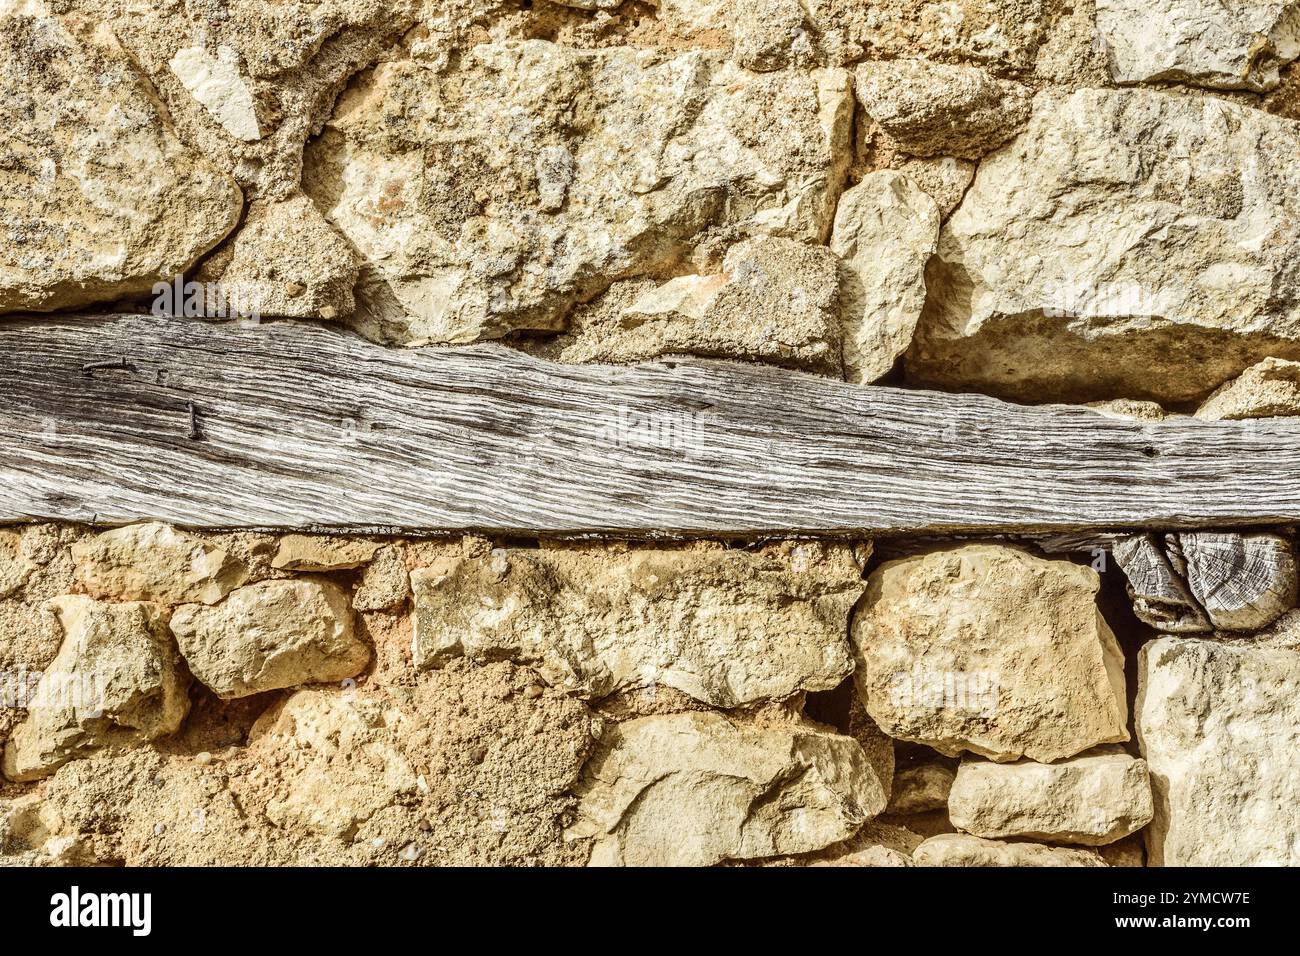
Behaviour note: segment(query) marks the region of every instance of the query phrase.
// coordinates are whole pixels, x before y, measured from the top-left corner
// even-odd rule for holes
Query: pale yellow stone
[[[167,628],[162,607],[144,602],[109,603],[82,596],[64,596],[50,602],[66,635],[56,657],[46,668],[27,707],[27,717],[12,734],[4,749],[4,773],[10,780],[30,780],[49,775],[66,762],[103,746],[129,744],[153,740],[177,731],[189,709],[188,678]]]
[[[1103,867],[1108,865],[1098,852],[1092,849],[1059,847],[1027,842],[1008,842],[981,838],[964,834],[941,834],[928,839],[917,848],[913,855],[914,864],[920,866],[1007,867]]]
[[[221,46],[214,57],[201,47],[189,47],[178,50],[169,63],[172,72],[185,88],[232,136],[245,141],[256,141],[261,137],[252,94],[239,71],[235,51],[229,47]]]
[[[1112,843],[1140,829],[1150,821],[1154,812],[1147,763],[1115,748],[1047,764],[1026,761],[1004,764],[965,759],[960,766],[948,800],[949,816],[955,827],[983,838],[1017,837],[1053,843],[1100,845]]]
[[[22,535],[16,531],[5,530],[0,532],[0,598],[8,597],[25,585],[39,566],[25,553]]]
[[[789,64],[805,66],[813,64],[848,65],[867,59],[889,60],[920,56],[939,61],[969,61],[1016,71],[1032,70],[1037,49],[1054,18],[1042,0],[797,0],[658,0],[656,22],[676,36],[712,45],[730,43],[732,56],[750,70],[770,70]],[[587,6],[608,0],[575,0],[572,5]]]
[[[403,714],[375,700],[329,688],[299,689],[259,719],[250,736],[250,747],[282,755],[277,769],[287,782],[287,788],[267,804],[267,817],[280,828],[295,825],[326,835],[344,838],[380,809],[417,790],[419,775],[399,745],[403,732],[412,729]]]
[[[927,300],[907,362],[908,375],[919,384],[988,392],[1016,400],[1083,402],[1121,398],[1176,403],[1198,400],[1265,357],[1300,359],[1300,279],[1292,265],[1300,251],[1300,127],[1292,121],[1220,98],[1179,96],[1148,90],[1083,89],[1072,92],[1045,90],[1035,96],[1030,124],[1015,140],[984,159],[962,203],[945,224],[926,275]]]
[[[804,6],[821,55],[827,62],[846,64],[868,59],[885,60],[921,56],[934,60],[985,63],[1007,70],[1023,71],[1033,67],[1036,52],[1051,22],[1051,12],[1044,0],[945,0],[941,2],[916,2],[912,0],[805,0]]]
[[[608,316],[593,312],[558,356],[566,361],[631,362],[673,354],[682,354],[769,362],[840,377],[842,370],[837,258],[824,247],[766,235],[740,241],[727,250],[721,272],[704,275],[684,275],[650,287]]]
[[[353,292],[360,268],[353,251],[305,196],[297,194],[280,201],[253,203],[236,233],[204,262],[197,278],[208,285],[209,310],[223,317],[246,316],[271,317],[277,316],[330,318],[352,313],[355,306]]]
[[[1212,420],[1236,420],[1280,416],[1300,416],[1300,362],[1269,357],[1245,370],[1241,375],[1217,389],[1195,412],[1197,418]]]
[[[735,724],[719,713],[684,713],[640,718],[616,725],[603,741],[603,750],[588,763],[580,787],[579,817],[568,836],[594,838],[590,865],[667,866],[708,865],[731,859],[749,859],[814,851],[851,836],[863,822],[884,809],[887,793],[856,740],[799,724],[758,728]]]
[[[111,530],[72,545],[78,583],[92,596],[124,600],[149,600],[167,604],[194,602],[209,604],[216,602],[248,579],[248,569],[225,550],[202,539],[157,522],[147,522]]]
[[[1300,613],[1291,612],[1258,638],[1232,641],[1163,637],[1144,644],[1138,660],[1139,686],[1135,709],[1138,740],[1150,770],[1155,799],[1155,818],[1146,831],[1150,866],[1217,866],[1300,865],[1300,779],[1295,756],[1300,746]]]
[[[894,168],[922,189],[935,202],[942,222],[955,210],[973,180],[976,163],[952,157],[906,157],[900,159]]]
[[[1099,37],[1105,42],[1114,81],[1121,83],[1172,81],[1213,88],[1263,91],[1277,87],[1280,81],[1279,69],[1300,55],[1300,5],[1293,0],[1096,0],[1096,22]]]
[[[0,86],[10,94],[0,99],[0,126],[6,130],[6,156],[0,171],[0,312],[63,309],[149,292],[156,282],[169,282],[220,241],[238,221],[243,197],[235,182],[208,157],[185,146],[105,24],[58,20],[39,2],[14,5],[0,16]]]
[[[312,535],[284,535],[279,541],[276,553],[271,562],[274,568],[299,571],[318,572],[352,569],[365,565],[372,559],[382,546],[380,542],[334,536]]]
[[[1142,421],[1161,421],[1167,416],[1164,410],[1158,403],[1147,401],[1119,399],[1088,403],[1088,407],[1108,417],[1134,419]]]
[[[923,157],[942,155],[975,160],[1011,139],[1029,119],[1031,90],[1021,84],[997,79],[977,67],[945,65],[921,60],[903,59],[860,64],[855,71],[855,92],[866,113],[904,152]]]
[[[64,17],[101,25],[113,35],[163,103],[182,140],[236,179],[250,200],[286,200],[297,192],[301,178],[303,145],[332,112],[336,94],[354,77],[392,48],[414,24],[422,0],[314,0],[305,3],[276,0],[228,0],[219,8],[191,3],[126,0],[58,0],[70,13]],[[452,0],[463,8],[452,12],[467,17],[486,11],[491,0]],[[429,19],[436,18],[444,4],[428,5]]]
[[[437,667],[460,655],[482,660],[506,657],[534,666],[550,684],[587,698],[599,698],[624,688],[664,685],[716,706],[731,707],[836,687],[851,671],[852,659],[846,638],[850,608],[862,591],[860,567],[848,548],[810,542],[751,551],[638,549],[621,553],[602,548],[554,550],[502,549],[410,573],[415,597],[414,661],[418,668]]]
[[[215,607],[191,604],[176,609],[170,625],[193,675],[221,697],[228,699],[306,683],[339,681],[357,675],[370,659],[370,648],[355,635],[348,594],[331,582],[306,579],[267,581],[236,590]]]
[[[905,827],[877,819],[866,821],[852,837],[842,843],[802,859],[808,866],[827,867],[907,867],[913,865],[912,854],[925,837]]]
[[[901,851],[876,844],[830,860],[816,862],[810,865],[820,867],[905,867],[913,865],[911,859]]]
[[[353,596],[353,607],[360,611],[387,610],[397,607],[406,601],[411,594],[404,550],[401,546],[391,545],[380,548],[362,572]]]
[[[849,381],[862,384],[873,382],[889,372],[910,344],[926,298],[925,266],[935,249],[939,227],[939,212],[935,203],[922,189],[900,173],[886,170],[869,174],[840,198],[829,246],[840,258],[840,304],[843,327],[845,376]]]
[[[571,307],[605,291],[615,279],[653,275],[688,254],[708,230],[725,230],[729,236],[772,235],[816,244],[826,239],[846,164],[853,103],[847,73],[838,70],[750,73],[712,52],[677,53],[624,47],[588,51],[535,40],[477,44],[445,71],[418,60],[387,61],[345,94],[323,132],[308,148],[302,185],[367,262],[358,291],[359,310],[351,321],[366,337],[399,344],[466,343],[523,330],[558,331]]]
[[[1099,744],[1128,740],[1122,652],[1095,603],[1100,581],[1093,569],[1062,560],[1048,560],[1002,545],[973,544],[887,562],[872,572],[851,633],[859,664],[854,676],[868,712],[889,736],[923,743],[951,756],[966,750],[1003,762],[1025,756],[1042,761],[1062,760]]]

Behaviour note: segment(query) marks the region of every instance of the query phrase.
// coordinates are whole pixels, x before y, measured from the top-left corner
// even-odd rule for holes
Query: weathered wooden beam
[[[378,347],[340,329],[292,322],[245,325],[142,316],[44,317],[0,322],[0,522],[46,518],[115,524],[149,517],[193,527],[335,527],[535,534],[720,535],[1074,531],[1081,529],[1222,527],[1300,521],[1300,422],[1127,421],[1072,406],[1022,407],[985,397],[845,384],[774,368],[695,360],[621,367],[555,365],[500,347],[403,350]]]

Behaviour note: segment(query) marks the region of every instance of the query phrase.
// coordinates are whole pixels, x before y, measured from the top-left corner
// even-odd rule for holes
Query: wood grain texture
[[[1076,531],[1081,529],[1222,527],[1300,521],[1300,422],[1280,419],[1253,422],[1129,421],[1070,406],[1020,407],[985,397],[845,384],[769,367],[692,360],[621,367],[555,365],[503,347],[400,350],[373,345],[343,330],[291,321],[246,325],[144,316],[47,317],[0,322],[0,521],[55,519],[113,524],[151,518],[194,527],[390,529],[528,534],[718,535]]]
[[[1252,631],[1264,628],[1296,605],[1298,589],[1297,565],[1293,545],[1288,537],[1267,533],[1245,534],[1214,532],[1189,532],[1177,536],[1189,590],[1216,628],[1239,631]]]
[[[1168,633],[1189,634],[1208,632],[1214,630],[1204,609],[1195,599],[1189,590],[1183,573],[1174,564],[1166,550],[1166,537],[1174,539],[1172,545],[1177,546],[1176,535],[1164,536],[1142,534],[1119,538],[1112,547],[1112,555],[1128,580],[1128,590],[1136,616],[1151,627]]]

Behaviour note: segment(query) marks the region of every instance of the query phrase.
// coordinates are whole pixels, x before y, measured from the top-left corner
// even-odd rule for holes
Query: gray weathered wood
[[[1215,627],[1226,630],[1251,631],[1265,627],[1296,605],[1298,587],[1296,559],[1291,541],[1283,536],[1267,533],[1242,534],[1215,532],[1194,532],[1177,535],[1190,590]]]
[[[707,361],[660,362],[627,368],[553,365],[502,347],[400,350],[377,347],[341,329],[285,322],[246,326],[144,316],[46,317],[0,322],[0,520],[53,519],[118,523],[150,517],[189,526],[384,528],[435,531],[715,535],[830,534],[1216,527],[1300,521],[1300,422],[1125,421],[1070,407],[1025,408],[989,398],[880,387],[857,387],[773,368]]]
[[[1128,591],[1136,616],[1145,623],[1159,630],[1171,633],[1205,633],[1213,629],[1204,610],[1193,597],[1181,573],[1172,563],[1156,535],[1142,534],[1122,538],[1114,542],[1111,553],[1128,580]]]

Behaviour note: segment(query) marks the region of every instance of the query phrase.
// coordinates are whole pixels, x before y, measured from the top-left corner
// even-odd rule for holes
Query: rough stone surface
[[[998,80],[979,68],[945,65],[919,60],[898,60],[861,64],[855,71],[855,93],[867,116],[876,123],[907,153],[923,157],[942,155],[975,160],[1006,142],[1027,122],[1030,112],[1030,90],[1018,83]]]
[[[926,762],[898,768],[893,777],[893,785],[889,804],[886,812],[892,815],[923,813],[947,807],[949,795],[955,776],[954,771],[945,764],[937,762]]]
[[[682,354],[763,361],[841,377],[842,369],[839,315],[839,283],[836,257],[824,248],[778,237],[755,237],[732,245],[726,252],[721,273],[683,276],[646,288],[615,308],[590,309],[572,343],[562,347],[558,357],[566,361],[632,362],[671,354]]]
[[[403,604],[411,595],[404,549],[398,545],[388,545],[379,549],[361,574],[353,596],[353,607],[359,611],[373,611],[390,610]]]
[[[692,713],[640,718],[616,725],[602,742],[602,749],[588,765],[578,791],[581,797],[578,819],[569,835],[594,838],[590,865],[707,865],[730,859],[748,859],[814,851],[851,836],[863,822],[883,810],[888,795],[856,741],[801,724],[757,728],[736,724],[717,713]]]
[[[1050,846],[1028,842],[1008,842],[982,838],[965,834],[941,834],[929,838],[916,849],[913,855],[914,864],[921,866],[1004,867],[1097,867],[1108,866],[1096,850]]]
[[[322,0],[288,3],[277,0],[234,0],[219,6],[174,0],[151,3],[123,0],[51,0],[53,5],[111,32],[163,102],[183,141],[230,172],[251,199],[284,200],[296,193],[301,173],[303,144],[331,112],[336,97],[350,77],[382,56],[415,21],[418,0]]]
[[[65,636],[58,653],[42,676],[27,709],[28,714],[9,739],[4,750],[3,771],[10,780],[30,780],[49,775],[65,762],[100,747],[154,740],[177,731],[190,706],[186,691],[189,681],[158,606],[144,602],[108,603],[81,596],[64,596],[51,602]]]
[[[669,32],[672,42],[730,49],[730,55],[748,69],[763,71],[790,65],[809,66],[817,64],[846,65],[865,59],[929,58],[940,62],[977,62],[1001,71],[1020,72],[1031,69],[1051,16],[1047,4],[1034,0],[866,0],[659,0],[656,26]],[[586,0],[578,5],[589,6],[598,0]]]
[[[590,853],[588,840],[564,841],[561,831],[577,800],[569,793],[595,743],[600,724],[582,704],[560,694],[524,695],[535,678],[525,670],[498,663],[479,667],[457,666],[424,675],[410,688],[310,689],[296,692],[257,720],[267,703],[262,697],[197,705],[176,745],[163,754],[152,748],[100,753],[66,764],[42,786],[36,807],[23,805],[10,839],[0,845],[0,861],[108,863],[133,865],[377,865],[388,866],[581,865]],[[323,791],[322,803],[312,808],[308,794]],[[415,771],[413,788],[407,787],[406,765]]]
[[[974,544],[886,562],[870,574],[866,593],[854,619],[852,635],[859,664],[854,677],[869,714],[890,737],[923,743],[951,756],[967,750],[1002,762],[1026,756],[1044,762],[1067,758],[1099,744],[1128,740],[1122,652],[1095,603],[1100,579],[1091,568],[1057,560],[1045,560],[1006,546]]]
[[[50,309],[158,313],[159,281],[198,281],[200,308],[169,304],[185,317],[321,320],[394,346],[446,346],[492,339],[546,361],[628,363],[688,357],[763,362],[821,375],[1091,406],[1153,436],[1163,419],[1280,417],[1300,407],[1300,5],[1282,0],[399,0],[0,0],[0,112],[11,133],[0,153],[0,316],[38,327]],[[379,523],[354,532],[182,531],[154,523],[110,531],[66,523],[0,528],[0,772],[0,860],[0,865],[546,865],[664,863],[733,866],[1116,865],[1167,863],[1300,863],[1295,741],[1300,622],[1293,527],[1119,527],[1045,536],[895,540],[873,566],[868,542],[534,540],[399,533]],[[707,469],[707,407],[646,415],[618,407],[597,428],[613,443],[667,442]],[[1121,643],[1135,655],[1146,641],[1136,719],[1149,766],[1115,748],[1127,729]],[[127,368],[88,373],[102,386],[146,376],[184,407],[185,382],[129,353]],[[296,429],[290,420],[227,422],[277,442]],[[40,441],[31,467],[57,468],[61,442]],[[1111,556],[1129,582],[1136,623],[1122,604]],[[336,409],[341,439],[367,408]],[[551,463],[522,459],[522,481]]]
[[[91,596],[121,600],[146,600],[169,604],[188,602],[213,604],[248,579],[248,569],[224,549],[161,523],[149,522],[111,530],[73,545],[72,552],[78,584]]]
[[[1300,241],[1296,197],[1300,195],[1300,125],[1214,98],[1196,99],[1146,91],[1081,90],[1070,94],[1048,91],[1036,95],[1029,127],[1009,145],[984,160],[966,197],[945,225],[925,279],[929,295],[907,363],[913,380],[953,388],[976,389],[1027,401],[1087,401],[1123,398],[1178,402],[1197,400],[1264,357],[1300,358],[1300,276],[1295,267]]]
[[[1269,358],[1245,370],[1240,376],[1217,389],[1196,411],[1196,417],[1209,420],[1237,420],[1267,417],[1300,415],[1300,362]]]
[[[266,748],[282,751],[291,763],[281,769],[290,784],[285,793],[268,801],[266,811],[268,819],[279,827],[299,826],[309,831],[339,838],[347,837],[380,810],[418,791],[417,771],[400,747],[399,738],[413,729],[410,716],[376,699],[344,694],[333,688],[312,688],[297,691],[262,716],[249,734],[251,746],[264,739]]]
[[[189,47],[179,50],[168,64],[172,73],[191,96],[206,109],[229,134],[243,141],[255,141],[262,138],[252,92],[240,74],[237,52],[228,46],[220,46],[215,57],[202,47]]]
[[[271,563],[274,568],[298,571],[319,572],[352,569],[360,567],[368,563],[383,546],[380,542],[330,536],[291,534],[281,538]]]
[[[1122,399],[1115,399],[1090,403],[1085,406],[1093,409],[1099,413],[1111,418],[1125,418],[1143,421],[1160,421],[1167,417],[1163,408],[1157,403],[1149,401]]]
[[[974,178],[976,166],[973,162],[952,157],[900,157],[893,168],[917,185],[934,201],[942,222],[957,208]],[[934,238],[937,244],[937,229]]]
[[[215,607],[193,604],[180,606],[172,617],[171,627],[193,675],[222,698],[228,699],[306,683],[339,681],[357,675],[370,659],[370,648],[355,636],[347,593],[332,583],[308,579],[265,582],[240,588]]]
[[[647,49],[577,50],[542,41],[484,43],[471,48],[454,71],[440,73],[418,60],[385,63],[348,91],[323,133],[309,148],[303,186],[370,264],[360,283],[357,328],[374,339],[405,344],[471,342],[521,329],[557,330],[573,305],[603,292],[614,279],[653,275],[686,255],[707,229],[820,241],[827,233],[845,166],[852,100],[844,71],[749,73],[702,51],[671,55]]]
[[[1147,764],[1117,749],[1109,752],[1090,753],[1052,764],[1023,761],[1007,764],[967,760],[960,765],[948,801],[949,815],[955,827],[983,838],[1022,837],[1045,842],[1095,846],[1111,843],[1140,829],[1151,820],[1153,809]]]
[[[877,820],[868,821],[848,840],[810,855],[793,859],[801,864],[819,867],[912,867],[912,853],[925,838],[903,826]]]
[[[1107,49],[1113,78],[1120,83],[1175,81],[1222,89],[1270,90],[1279,84],[1279,68],[1300,56],[1300,4],[1288,0],[1097,0],[1097,30]]]
[[[677,689],[714,706],[730,707],[837,686],[853,668],[846,636],[849,612],[862,590],[860,567],[848,548],[804,543],[752,552],[736,550],[556,550],[496,549],[488,555],[456,559],[443,566],[417,569],[410,574],[415,598],[414,662],[420,667],[436,667],[459,655],[485,660],[506,657],[532,664],[551,685],[588,698],[600,698],[624,688],[658,685]]]
[[[252,203],[237,233],[205,261],[196,278],[209,284],[209,310],[224,316],[297,317],[330,319],[349,314],[355,309],[353,290],[358,278],[358,264],[350,247],[328,224],[310,200],[299,194],[282,201]]]
[[[1043,11],[1048,16],[1042,42],[1037,48],[1032,72],[1024,76],[1038,86],[1051,85],[1069,88],[1099,88],[1112,86],[1107,47],[1097,33],[1095,1],[1052,5]]]
[[[727,14],[733,42],[732,57],[747,69],[763,72],[785,68],[793,64],[811,64],[817,60],[807,12],[797,0],[753,0],[749,3],[733,4]]]
[[[0,312],[67,308],[149,291],[157,281],[169,282],[228,234],[239,216],[243,198],[236,184],[205,157],[183,145],[108,31],[87,20],[59,21],[34,1],[0,10],[0,87],[9,92],[0,102],[0,123],[7,132],[0,170]]]
[[[1012,71],[1031,69],[1049,21],[1048,5],[1040,0],[951,0],[939,3],[928,0],[809,0],[805,5],[821,56],[828,62],[848,63],[867,58],[884,59],[921,56],[943,62],[966,61]]]
[[[834,727],[858,742],[875,774],[885,788],[887,798],[892,798],[896,762],[895,742],[883,732],[867,713],[860,699],[851,692],[851,685],[842,685],[833,692],[848,698],[849,705],[847,722],[826,725],[827,729]],[[794,698],[783,706],[798,705],[800,698]],[[806,711],[807,695],[803,699]]]
[[[1138,660],[1139,682],[1135,712],[1138,741],[1150,769],[1156,816],[1146,831],[1150,866],[1300,865],[1300,776],[1294,756],[1300,746],[1300,615],[1292,613],[1258,638],[1226,641],[1165,637],[1144,644]]]
[[[0,600],[0,745],[26,717],[26,703],[33,698],[36,687],[45,670],[55,658],[64,639],[63,629],[54,610],[45,599],[25,596]]]
[[[25,551],[23,537],[18,531],[0,531],[0,599],[8,597],[26,585],[39,566]]]
[[[833,860],[819,861],[809,865],[821,867],[904,867],[913,865],[911,859],[900,850],[881,845],[874,845],[837,857]]]
[[[931,198],[905,176],[889,170],[870,174],[841,197],[829,246],[841,258],[840,277],[845,377],[853,383],[868,384],[887,374],[910,344],[925,301],[925,266],[936,245],[940,213]]]

